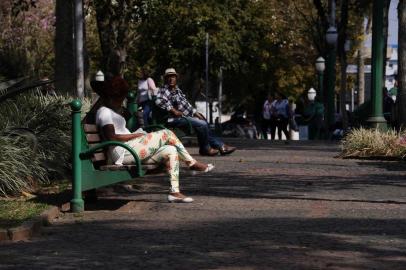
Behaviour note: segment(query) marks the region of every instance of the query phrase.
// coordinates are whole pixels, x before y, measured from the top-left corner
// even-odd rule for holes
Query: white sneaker
[[[190,197],[179,197],[169,194],[168,197],[168,202],[175,203],[190,203],[194,201],[194,199]]]

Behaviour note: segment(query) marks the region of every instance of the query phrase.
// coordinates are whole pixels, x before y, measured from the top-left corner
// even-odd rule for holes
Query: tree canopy
[[[196,100],[203,89],[205,65],[205,36],[209,34],[209,55],[211,96],[217,96],[218,74],[221,66],[224,74],[224,92],[230,105],[245,103],[254,104],[257,100],[265,97],[266,93],[278,91],[288,96],[297,97],[312,86],[316,85],[314,62],[317,57],[325,52],[324,34],[327,26],[327,0],[280,1],[276,0],[105,0],[85,0],[86,46],[90,64],[90,74],[94,74],[98,69],[108,72],[120,72],[135,86],[137,71],[142,66],[149,66],[156,81],[160,82],[164,69],[170,66],[176,68],[181,74],[182,88]],[[31,41],[24,41],[24,45],[36,43],[47,44],[43,48],[31,46],[28,51],[37,53],[36,68],[30,68],[41,73],[51,73],[49,61],[53,61],[48,50],[52,50],[53,24],[46,30],[29,27],[20,19],[20,23],[26,31],[32,31],[21,35],[31,37]],[[45,7],[52,18],[53,0],[14,0],[12,4],[2,3],[3,18],[14,20],[43,12]],[[350,7],[347,34],[357,40],[363,29],[362,21],[369,1],[348,1]],[[0,53],[5,52],[6,44],[12,39],[3,32],[0,42]],[[114,56],[126,60],[126,65],[114,71]],[[6,19],[2,19],[2,25],[13,27]],[[32,39],[40,33],[44,38]],[[42,60],[41,55],[46,56],[47,61]]]

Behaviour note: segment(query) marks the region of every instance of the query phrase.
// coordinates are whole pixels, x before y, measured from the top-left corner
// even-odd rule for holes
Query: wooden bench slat
[[[101,139],[99,134],[86,134],[86,138],[89,144],[90,143],[94,143],[101,142]]]
[[[99,133],[99,130],[97,125],[93,124],[84,124],[83,126],[85,133]]]
[[[91,148],[95,146],[99,145],[99,143],[91,143],[87,145],[90,147],[88,148]],[[97,152],[104,152],[104,149],[102,148],[97,150],[95,151]]]
[[[127,170],[131,170],[136,168],[136,165],[104,165],[99,167],[99,169],[103,171],[116,171]],[[152,164],[143,164],[142,166],[143,170],[154,170],[158,168],[159,166],[160,165]]]
[[[104,161],[107,159],[105,154],[102,152],[96,152],[91,159],[93,162],[97,162]]]

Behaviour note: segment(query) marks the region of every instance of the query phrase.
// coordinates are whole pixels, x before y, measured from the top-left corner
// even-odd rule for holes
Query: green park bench
[[[144,176],[148,170],[156,169],[156,166],[146,165],[142,165],[140,159],[134,150],[124,143],[116,141],[102,141],[100,135],[99,130],[95,122],[95,115],[98,108],[97,101],[81,122],[81,100],[73,100],[70,105],[72,110],[72,163],[73,177],[72,181],[73,197],[71,201],[71,210],[74,212],[80,212],[84,210],[84,201],[82,197],[82,192],[93,190],[97,188],[131,180],[135,178]],[[117,146],[122,147],[129,151],[134,158],[136,164],[132,165],[111,165],[107,164],[106,151],[109,146]],[[136,119],[135,112],[137,111],[137,107],[134,101],[136,95],[130,92],[127,105],[132,116],[127,122],[129,129],[134,132]],[[161,125],[147,127],[147,130],[162,129]]]

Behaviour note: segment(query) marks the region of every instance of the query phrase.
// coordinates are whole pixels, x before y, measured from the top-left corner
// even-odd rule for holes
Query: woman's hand
[[[130,140],[144,136],[146,134],[141,133],[123,134],[116,134],[115,131],[114,125],[110,124],[108,125],[103,126],[102,130],[104,137],[108,140],[124,142],[130,141]]]

